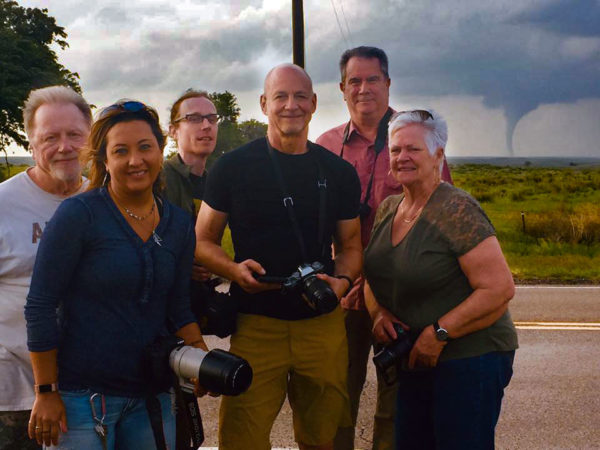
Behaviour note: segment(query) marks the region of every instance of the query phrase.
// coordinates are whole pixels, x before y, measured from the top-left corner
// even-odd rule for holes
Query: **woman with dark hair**
[[[403,187],[403,194],[388,197],[378,208],[371,240],[364,253],[365,301],[372,319],[375,339],[384,345],[396,340],[398,353],[391,361],[397,361],[396,447],[405,449],[494,449],[494,431],[499,416],[504,389],[511,379],[513,359],[517,345],[517,334],[508,310],[508,303],[514,294],[513,280],[490,221],[475,199],[465,192],[442,181],[440,177],[447,137],[447,125],[443,118],[431,110],[403,111],[392,117],[389,126],[390,169],[393,176]],[[406,352],[401,352],[400,339],[406,339]]]
[[[189,306],[189,283],[195,241],[193,224],[185,213],[160,197],[160,177],[165,141],[156,111],[137,101],[120,101],[102,110],[93,125],[84,158],[89,165],[90,190],[63,202],[47,226],[38,252],[25,311],[28,330],[28,340],[37,392],[30,419],[29,434],[40,443],[66,448],[96,449],[111,448],[127,449],[156,448],[146,404],[151,392],[148,373],[144,371],[143,352],[157,337],[174,333],[190,345],[207,349]],[[168,447],[174,449],[174,421],[171,394],[164,392],[157,395],[162,415],[162,428]]]

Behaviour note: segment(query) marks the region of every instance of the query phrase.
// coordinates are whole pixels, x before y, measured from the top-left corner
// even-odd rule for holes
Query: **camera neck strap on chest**
[[[287,211],[295,235],[300,249],[302,258],[304,263],[310,263],[303,235],[294,210],[294,201],[288,190],[279,164],[275,152],[268,139],[266,138],[268,152],[283,198],[283,203]],[[311,149],[310,143],[307,143],[309,156],[312,157],[316,164],[318,173],[317,185],[319,193],[318,235],[318,243],[321,249],[321,257],[324,257],[326,249],[325,240],[326,211],[327,197],[327,182],[322,165],[315,150]]]
[[[388,108],[378,125],[377,133],[374,145],[375,157],[371,170],[370,176],[364,199],[361,203],[368,204],[371,194],[372,187],[377,158],[385,146],[387,139],[388,127],[389,121],[393,113],[393,109]],[[349,121],[344,130],[341,152],[339,156],[343,158],[345,144],[348,142],[350,135],[350,129],[351,121]]]

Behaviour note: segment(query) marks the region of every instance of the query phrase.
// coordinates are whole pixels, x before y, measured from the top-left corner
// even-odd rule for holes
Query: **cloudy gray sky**
[[[320,0],[305,0],[306,66],[314,81],[319,103],[309,134],[313,140],[323,131],[347,120],[347,111],[338,87],[339,77],[337,62],[341,53],[350,46],[373,45],[385,49],[390,59],[391,97],[394,108],[433,107],[448,119],[450,136],[447,152],[450,156],[496,155],[537,156],[600,156],[600,0]],[[59,53],[62,64],[79,74],[86,99],[101,107],[124,97],[139,99],[158,108],[164,119],[173,100],[188,87],[217,91],[231,90],[238,97],[244,119],[253,118],[265,120],[257,104],[264,76],[273,65],[291,60],[291,0],[249,0],[227,1],[193,0],[20,0],[23,6],[47,8],[69,35],[70,48]]]

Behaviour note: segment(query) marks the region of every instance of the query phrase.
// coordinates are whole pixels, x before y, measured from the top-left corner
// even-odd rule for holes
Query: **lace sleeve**
[[[451,195],[444,201],[442,209],[440,207],[441,215],[438,222],[441,231],[447,239],[451,251],[458,256],[462,256],[487,238],[496,234],[495,230],[491,222],[481,207],[475,199],[462,190],[456,189],[453,195]]]
[[[403,193],[399,195],[393,195],[388,197],[382,202],[380,204],[376,212],[373,228],[374,229],[379,225],[382,220],[390,214],[394,214],[395,211],[399,203],[403,197]]]

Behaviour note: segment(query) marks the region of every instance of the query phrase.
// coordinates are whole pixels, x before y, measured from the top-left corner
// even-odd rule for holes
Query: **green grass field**
[[[583,283],[600,283],[600,167],[586,168],[555,168],[503,167],[486,165],[462,164],[451,167],[455,184],[473,195],[481,204],[496,228],[501,245],[517,282]],[[227,228],[223,238],[223,246],[229,254],[233,255],[230,232]],[[28,166],[11,166],[11,176],[23,170]],[[6,168],[0,163],[0,181]]]
[[[451,167],[456,186],[469,192],[478,199],[496,228],[498,237],[515,278],[523,283],[540,281],[572,283],[579,282],[600,283],[600,168],[552,168],[502,167],[466,164]]]

